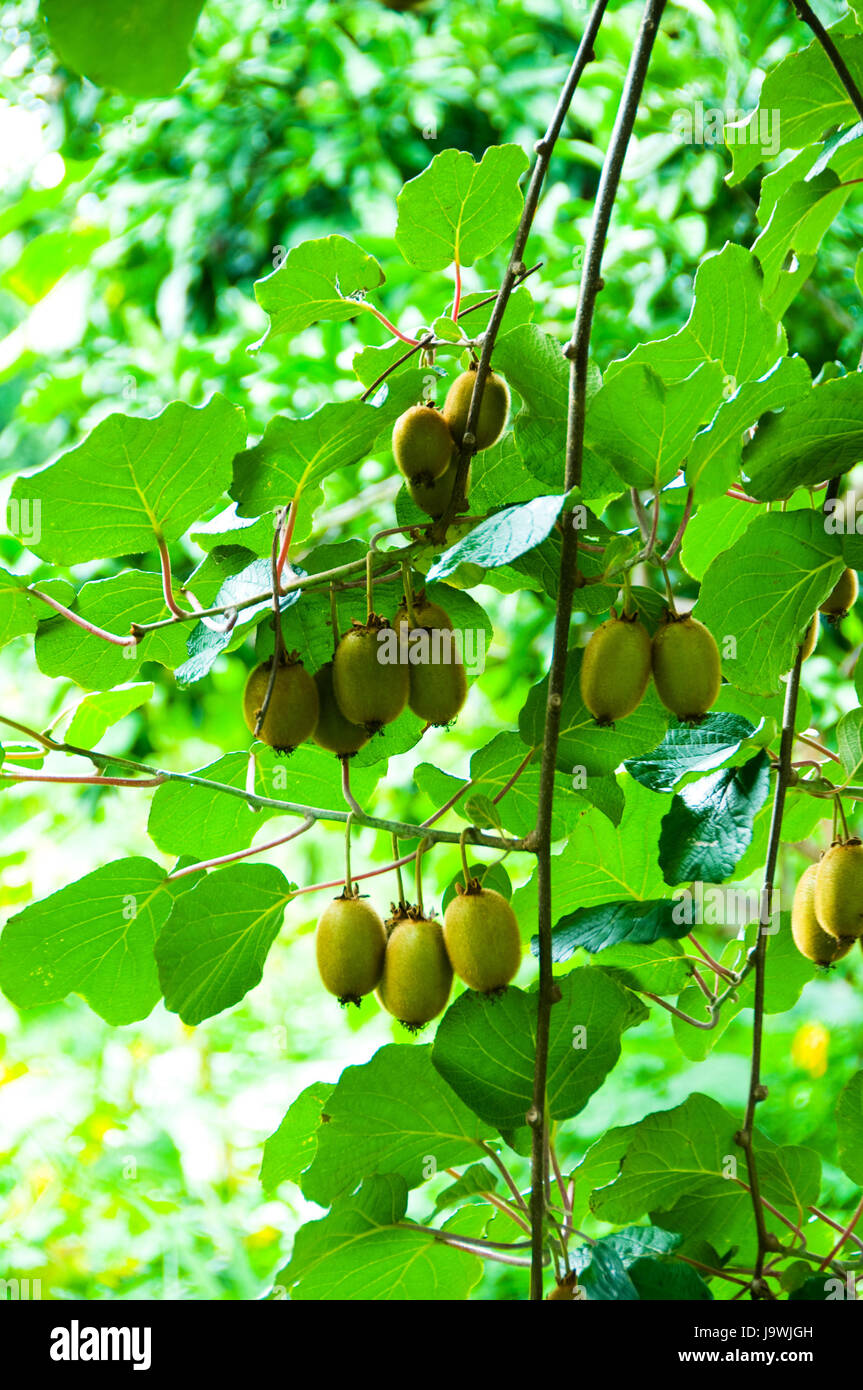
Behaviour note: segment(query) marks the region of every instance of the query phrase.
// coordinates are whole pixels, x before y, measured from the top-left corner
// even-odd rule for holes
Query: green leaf
[[[696,504],[720,497],[739,475],[742,463],[743,433],[767,412],[781,409],[800,399],[811,390],[811,374],[805,359],[796,356],[781,359],[758,380],[744,382],[723,401],[709,427],[696,434],[685,463],[686,482],[693,490]],[[749,512],[749,516],[740,519],[746,524],[752,519],[752,505],[726,498],[734,515]],[[685,537],[691,548],[689,526]]]
[[[405,184],[398,197],[398,220],[394,239],[407,262],[423,270],[443,270],[455,260],[465,267],[490,252],[515,228],[523,209],[523,198],[518,184],[529,163],[521,147],[510,144],[488,148],[478,165],[470,153],[449,148],[439,153],[422,173]]]
[[[171,780],[158,788],[151,803],[148,833],[161,850],[174,855],[194,854],[196,861],[248,847],[264,822],[280,812],[274,807],[251,811],[246,801],[207,784],[222,784],[240,789],[246,786],[248,752],[229,753],[193,774],[203,780],[204,785]],[[325,806],[341,797],[341,765],[336,757],[313,745],[302,745],[285,759],[262,744],[254,744],[257,795],[295,800],[304,805]],[[379,773],[371,769],[359,769],[352,760],[352,785],[355,795],[365,801],[377,783]]]
[[[136,98],[169,94],[180,83],[189,66],[189,50],[204,0],[149,0],[146,5],[118,6],[111,0],[89,0],[86,5],[77,0],[40,0],[41,15],[47,24],[51,43],[63,64],[99,86],[112,88]]]
[[[836,1118],[840,1166],[857,1186],[863,1186],[863,1071],[858,1071],[845,1086],[841,1092],[836,1107]]]
[[[629,486],[658,489],[670,482],[685,459],[698,429],[708,421],[722,398],[724,374],[719,362],[703,363],[687,377],[667,384],[650,366],[636,362],[625,366],[608,379],[591,401],[587,412],[586,441],[596,454],[610,461],[621,479]]]
[[[641,344],[623,360],[610,364],[606,372],[606,382],[626,365],[639,362],[650,366],[665,382],[676,382],[688,377],[706,360],[721,363],[731,392],[744,382],[760,377],[772,367],[785,351],[785,334],[761,304],[762,278],[758,263],[749,251],[730,242],[719,253],[711,255],[702,262],[695,276],[693,308],[686,324],[674,335],[665,339]]]
[[[26,581],[0,569],[0,648],[21,635],[35,633],[37,624],[37,614],[34,608],[37,604],[42,613],[47,612],[47,606],[31,599],[25,592]]]
[[[291,1261],[276,1277],[276,1289],[291,1289],[291,1299],[315,1301],[432,1301],[465,1299],[483,1274],[480,1258],[436,1240],[433,1229],[405,1222],[408,1190],[403,1178],[393,1173],[369,1177],[358,1194],[336,1202],[327,1217],[301,1227],[296,1236]]]
[[[278,869],[266,864],[237,863],[208,873],[192,890],[178,898],[156,945],[156,961],[167,1010],[178,1013],[184,1022],[192,1026],[238,1003],[262,978],[264,962],[280,928],[292,887]]]
[[[758,516],[735,544],[712,562],[705,575],[693,615],[710,629],[721,649],[723,674],[738,688],[767,696],[776,691],[781,676],[793,667],[797,645],[801,642],[816,610],[834,587],[843,569],[837,538],[826,534],[822,513],[807,510]]]
[[[674,796],[670,809],[663,819],[659,843],[659,861],[667,883],[675,884],[697,880],[707,883],[719,883],[730,877],[752,840],[754,818],[770,791],[770,759],[763,749],[741,767],[723,769],[685,788]]]
[[[433,1064],[458,1095],[482,1119],[506,1132],[523,1124],[532,1102],[536,1036],[536,996],[511,986],[497,999],[466,990],[447,1011],[438,1029],[433,1050]],[[631,994],[602,972],[585,967],[574,971],[557,981],[562,997],[552,1010],[547,1095],[550,1117],[567,1119],[581,1110],[619,1059],[621,1032],[642,1021],[648,1015]]]
[[[272,600],[268,598],[256,604],[242,609],[234,626],[225,630],[215,630],[202,622],[196,624],[186,640],[189,657],[175,672],[177,682],[181,684],[192,683],[201,679],[209,673],[220,653],[232,645],[236,646],[248,629],[255,624],[263,612],[273,610]],[[241,603],[273,586],[271,560],[256,559],[225,581],[219,589],[211,607]],[[302,591],[298,589],[286,594],[279,602],[280,611],[285,612],[301,600]],[[283,571],[283,581],[287,583],[305,576],[305,570],[286,565]]]
[[[410,1188],[418,1186],[438,1171],[473,1160],[482,1141],[493,1135],[469,1110],[432,1067],[430,1046],[392,1044],[380,1048],[367,1064],[346,1068],[327,1103],[328,1122],[320,1131],[318,1152],[301,1185],[305,1196],[321,1205],[329,1205],[335,1197],[352,1190],[362,1179],[374,1173],[400,1174]]]
[[[194,408],[176,400],[153,419],[114,414],[101,421],[79,446],[36,474],[16,479],[12,495],[19,502],[41,507],[41,532],[37,540],[20,537],[35,553],[60,565],[150,551],[159,535],[168,540],[178,539],[229,485],[233,457],[245,440],[244,413],[217,394],[205,406]]]
[[[635,1262],[628,1271],[630,1280],[636,1289],[640,1299],[644,1301],[710,1301],[715,1298],[707,1283],[692,1266],[673,1259],[662,1259],[642,1258]]]
[[[320,239],[306,241],[290,250],[280,267],[253,285],[259,306],[271,317],[268,333],[256,344],[256,348],[285,333],[295,336],[313,324],[323,319],[344,322],[365,313],[363,302],[366,293],[383,285],[385,276],[378,262],[355,243],[342,236],[332,235]]]
[[[863,709],[858,708],[851,711],[840,719],[836,730],[839,755],[848,781],[853,782],[859,769],[863,766]]]
[[[26,1008],[57,1002],[73,991],[83,996],[94,1011],[115,1027],[145,1018],[161,995],[153,955],[154,942],[173,905],[170,894],[163,891],[166,871],[147,858],[136,857],[112,861],[36,903],[8,921],[0,938],[0,987],[17,1007]]]
[[[496,1193],[500,1187],[500,1178],[483,1163],[477,1163],[469,1166],[457,1180],[438,1194],[435,1200],[435,1210],[440,1211],[488,1193]]]
[[[653,943],[663,939],[676,940],[686,935],[691,929],[682,915],[679,903],[668,899],[640,901],[630,899],[581,908],[560,918],[552,934],[552,957],[555,962],[567,961],[580,947],[593,954],[622,943],[632,946]],[[535,935],[531,940],[531,951],[538,956],[540,939]]]
[[[234,462],[234,479],[229,492],[237,502],[240,517],[256,516],[279,507],[292,498],[298,499],[294,536],[298,542],[309,534],[313,514],[322,499],[322,482],[333,471],[351,466],[365,459],[372,450],[377,438],[407,405],[421,398],[422,373],[410,371],[397,379],[381,407],[357,401],[330,402],[306,418],[294,419],[279,414],[271,419],[259,444],[238,454]]]
[[[743,450],[743,467],[748,478],[747,491],[759,499],[773,500],[789,497],[796,488],[814,485],[824,479],[825,471],[834,477],[853,467],[863,454],[863,373],[851,372],[847,376],[825,380],[813,386],[810,392],[790,404],[781,412],[762,421],[754,439]]]
[[[272,1192],[284,1181],[299,1183],[301,1175],[310,1165],[317,1151],[318,1134],[324,1120],[323,1109],[333,1089],[330,1083],[316,1082],[303,1090],[289,1108],[277,1130],[265,1141],[259,1181],[266,1192]]]
[[[147,703],[154,695],[155,685],[148,683],[122,685],[111,691],[86,696],[79,702],[65,735],[65,740],[80,747],[91,748],[97,745],[108,729],[134,710]]]
[[[668,729],[662,743],[651,754],[626,761],[624,765],[631,776],[644,786],[658,792],[669,792],[684,777],[695,772],[703,772],[721,765],[740,748],[741,743],[755,732],[755,726],[742,717],[726,713],[713,713],[708,715],[700,725],[692,726],[677,722]]]
[[[563,353],[563,343],[532,323],[515,329],[499,339],[495,349],[494,364],[521,398],[523,407],[515,417],[512,437],[525,468],[549,488],[560,486],[561,460],[565,455],[570,367]],[[581,487],[582,496],[587,500],[604,499],[617,495],[621,489],[617,475],[604,458],[586,444]],[[595,363],[591,362],[588,369],[587,393],[590,399],[601,386],[601,376]],[[510,489],[508,476],[506,490],[497,493],[494,502],[505,496],[511,501],[520,500]],[[486,458],[482,452],[473,465],[476,470]]]
[[[466,562],[490,568],[506,564],[543,541],[553,529],[567,496],[565,494],[535,498],[529,502],[504,509],[480,524],[437,559],[428,572],[429,581],[445,578],[455,572],[460,564]]]
[[[622,1262],[614,1250],[599,1243],[591,1249],[592,1258],[580,1280],[580,1285],[584,1290],[589,1301],[637,1301],[639,1297],[638,1292],[630,1279]]]
[[[619,826],[614,827],[596,811],[589,811],[581,818],[578,835],[571,839],[561,854],[552,857],[552,867],[554,886],[555,923],[567,912],[620,899],[625,892],[635,900],[643,901],[668,896],[656,857],[657,822],[669,801],[627,779],[625,807]],[[513,897],[513,907],[520,920],[537,920],[536,876]]]
[[[780,131],[782,150],[800,150],[821,138],[827,131],[854,121],[856,113],[845,86],[816,38],[808,47],[790,54],[768,72],[760,91],[758,107],[744,120],[726,125],[726,140],[733,153],[733,170],[728,182],[738,183],[765,159],[773,159],[778,152],[774,143]],[[859,88],[863,82],[863,37],[834,34],[833,39]]]
[[[753,253],[757,256],[764,275],[764,303],[770,306],[777,318],[783,315],[798,289],[798,278],[784,269],[792,255],[802,262],[816,255],[824,236],[853,191],[851,187],[843,183],[832,169],[826,169],[817,176],[796,182],[778,198],[767,225],[753,244]]]
[[[691,975],[691,965],[687,959],[684,947],[671,940],[661,939],[651,943],[623,943],[604,949],[601,968],[628,988],[638,991],[645,991],[662,996],[676,995],[684,988]]]
[[[148,633],[134,647],[111,644],[57,614],[39,622],[35,643],[36,659],[40,670],[47,676],[65,676],[87,689],[106,690],[133,680],[144,661],[156,661],[170,669],[179,666],[185,658],[187,633],[181,623]],[[170,616],[165,605],[160,575],[140,570],[127,570],[103,580],[90,581],[66,604],[78,615],[94,625],[120,636],[128,635],[133,621],[144,624],[158,621]],[[40,612],[50,615],[54,611],[40,604]]]
[[[750,1193],[734,1179],[744,1158],[734,1139],[740,1120],[709,1097],[695,1092],[681,1105],[665,1112],[656,1112],[629,1129],[629,1139],[616,1180],[593,1193],[590,1206],[598,1218],[618,1224],[641,1218],[646,1213],[663,1229],[697,1236],[724,1250],[736,1241],[751,1240],[752,1212]],[[756,1131],[755,1146],[763,1194],[768,1200],[799,1217],[799,1211],[818,1198],[821,1162],[812,1150],[790,1147],[780,1148]],[[776,1225],[767,1212],[768,1226]]]

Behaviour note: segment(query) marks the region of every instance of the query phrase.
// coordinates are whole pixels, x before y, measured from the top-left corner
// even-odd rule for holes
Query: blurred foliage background
[[[154,414],[175,397],[198,405],[217,389],[245,408],[255,433],[277,409],[302,414],[357,389],[350,362],[357,347],[387,340],[369,314],[348,325],[324,324],[251,356],[266,323],[251,290],[281,252],[307,237],[343,232],[380,259],[388,278],[377,303],[408,333],[443,311],[452,288],[403,264],[392,243],[397,191],[441,150],[516,141],[529,150],[547,125],[587,8],[545,0],[432,0],[420,14],[399,15],[375,3],[207,0],[185,82],[170,98],[132,103],[59,67],[30,3],[4,5],[0,29],[0,474],[43,465],[113,411]],[[191,1031],[160,1007],[142,1024],[111,1030],[79,1000],[21,1015],[0,998],[0,1276],[41,1278],[44,1298],[261,1298],[269,1289],[299,1222],[316,1214],[292,1187],[268,1200],[257,1182],[262,1143],[303,1086],[363,1060],[399,1031],[371,1000],[346,1019],[316,981],[311,936],[321,894],[292,903],[262,982],[237,1008]],[[750,246],[757,232],[758,178],[729,189],[724,146],[683,144],[674,117],[700,103],[731,118],[751,109],[768,65],[807,40],[783,4],[691,0],[668,7],[610,236],[593,348],[601,367],[642,340],[672,334],[688,316],[696,264],[730,239]],[[813,1145],[827,1162],[828,1204],[835,1216],[851,1203],[851,1185],[834,1165],[829,1117],[841,1086],[863,1062],[863,961],[858,951],[768,1025],[764,1073],[780,1101],[758,1118],[773,1139]],[[539,322],[568,335],[578,290],[579,254],[641,6],[619,3],[611,12],[561,138],[528,252],[544,266],[530,283]],[[129,792],[54,788],[5,794],[0,862],[0,918],[116,856],[153,851],[146,837],[147,798]],[[649,1022],[627,1035],[619,1068],[559,1141],[567,1166],[603,1131],[702,1091],[740,1109],[748,1080],[749,1014],[736,1018],[706,1061],[691,1065],[676,1047],[668,1015],[654,1009]],[[156,698],[113,729],[102,747],[192,770],[247,742],[239,701],[252,644],[186,693],[158,666],[141,673],[156,683]],[[552,616],[534,594],[476,593],[496,622],[495,642],[456,729],[423,740],[422,757],[456,773],[499,728],[513,725],[529,688],[545,672]],[[835,223],[812,280],[786,316],[790,345],[817,370],[834,358],[856,367],[853,209]],[[398,483],[385,455],[327,482],[327,523],[312,544],[391,526]],[[23,638],[0,656],[2,709],[46,727],[81,694],[71,683],[42,677]],[[863,631],[853,615],[839,635],[828,629],[804,676],[816,729],[854,702],[848,674]],[[269,857],[300,884],[334,877],[341,869],[341,835],[322,830]],[[433,810],[411,781],[412,755],[391,762],[378,814],[418,819]],[[493,1269],[476,1297],[523,1298],[524,1275]],[[426,856],[427,902],[456,874],[455,854]],[[789,902],[797,872],[818,852],[813,842],[784,853],[782,886]],[[494,290],[506,248],[466,275],[466,290]],[[366,831],[356,837],[355,864],[388,858],[389,846]],[[2,564],[20,573],[39,564],[3,534]],[[184,578],[203,556],[190,542],[173,548],[174,572]],[[712,928],[702,938],[717,947],[736,929]],[[75,585],[112,565],[76,566]],[[379,907],[396,893],[376,880]],[[827,22],[844,7],[822,4]]]

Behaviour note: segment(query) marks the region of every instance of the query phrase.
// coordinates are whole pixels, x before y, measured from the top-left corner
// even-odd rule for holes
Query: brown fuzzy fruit
[[[381,981],[387,940],[384,924],[372,906],[360,898],[343,894],[330,903],[318,922],[315,943],[318,970],[325,988],[343,1004],[359,1004],[361,997],[373,991]]]
[[[398,717],[407,705],[409,693],[409,676],[407,667],[397,661],[385,661],[381,659],[386,653],[386,648],[379,640],[379,635],[392,631],[388,621],[374,614],[365,625],[357,623],[340,641],[333,658],[333,687],[336,700],[342,713],[351,723],[362,725],[370,735]]]
[[[721,685],[721,667],[719,651],[715,640],[706,626],[688,615],[679,619],[666,612],[664,622],[657,628],[652,641],[652,663],[654,682],[662,703],[682,721],[700,721],[715,701]]]
[[[859,587],[857,572],[851,568],[846,568],[842,573],[835,587],[821,605],[819,611],[836,619],[840,619],[846,616],[858,597]]]
[[[265,718],[258,737],[279,752],[290,752],[312,735],[318,719],[319,707],[318,691],[313,679],[298,660],[288,657],[279,665]],[[267,691],[271,669],[271,660],[259,665],[250,673],[245,686],[243,700],[244,716],[249,729],[254,735],[256,722]]]
[[[485,383],[476,430],[476,450],[483,450],[494,444],[503,432],[507,421],[510,403],[510,393],[506,381],[494,372],[490,372]],[[476,378],[476,369],[471,369],[460,374],[451,384],[446,397],[443,412],[456,443],[460,445],[465,432],[470,404]]]
[[[319,699],[319,715],[313,738],[318,746],[341,757],[351,757],[368,742],[369,735],[365,728],[346,719],[336,700],[333,688],[333,662],[328,662],[315,673],[314,680],[317,687]]]
[[[453,462],[442,475],[429,485],[418,482],[408,482],[407,486],[409,494],[416,505],[429,516],[435,519],[443,515],[451,499],[458,466]],[[468,469],[465,485],[465,495],[467,496],[470,486],[470,469]]]
[[[447,613],[438,605],[423,601],[413,605],[413,622],[403,602],[396,614],[394,625],[407,650],[410,691],[408,704],[411,710],[432,726],[444,726],[456,718],[467,698],[467,680],[464,666],[459,657],[459,646],[453,634],[453,625]]]
[[[517,919],[508,901],[496,891],[482,888],[477,880],[472,880],[468,891],[458,891],[446,908],[443,927],[445,946],[454,970],[469,987],[481,993],[493,993],[507,986],[517,973],[522,957],[522,943]]]
[[[387,942],[383,972],[378,994],[384,1008],[410,1030],[416,1031],[442,1012],[450,995],[453,973],[445,947],[440,923],[421,916],[415,908],[409,918],[395,922]]]
[[[607,725],[632,713],[641,701],[649,682],[651,670],[651,643],[649,634],[638,619],[625,617],[608,619],[595,630],[584,650],[580,675],[580,687],[583,702],[601,725]]]
[[[392,448],[398,468],[410,483],[430,487],[445,474],[453,458],[454,442],[447,422],[442,413],[432,406],[417,405],[408,409],[396,420],[392,435]]]
[[[824,931],[818,920],[815,908],[815,888],[819,865],[813,864],[806,869],[798,882],[793,901],[791,922],[793,939],[799,951],[808,959],[821,966],[829,966],[849,952],[853,945],[853,938],[842,941]]]
[[[837,842],[825,853],[817,866],[814,895],[814,906],[818,922],[825,931],[842,942],[863,936],[863,843],[856,837],[844,842]]]

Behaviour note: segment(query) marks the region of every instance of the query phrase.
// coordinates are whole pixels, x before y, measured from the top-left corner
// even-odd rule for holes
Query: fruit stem
[[[366,596],[368,621],[374,616],[373,595],[373,564],[374,552],[370,549],[366,557]]]
[[[462,294],[462,287],[461,268],[458,255],[456,255],[454,263],[455,281],[455,285],[453,305],[451,317],[454,322],[458,320]]]
[[[333,643],[333,654],[339,645],[340,637],[339,620],[335,585],[331,582],[330,587],[330,615]]]
[[[415,872],[416,898],[418,908],[421,916],[424,916],[424,910],[422,886],[422,859],[426,849],[431,842],[425,837],[420,843],[416,853]]]
[[[345,883],[344,892],[346,897],[353,896],[353,885],[351,875],[351,831],[354,812],[350,812],[347,819],[345,829]]]
[[[417,627],[416,615],[414,605],[414,598],[411,574],[411,570],[409,561],[403,561],[401,566],[403,582],[405,603],[409,622],[409,626],[412,630]]]
[[[846,841],[850,838],[848,826],[841,798],[837,793],[835,800],[835,810],[841,820],[843,833],[843,837]],[[834,827],[836,822],[834,818]]]
[[[460,834],[459,845],[465,888],[466,892],[470,890],[471,879],[469,869],[466,853],[466,838],[471,829],[469,826],[465,826]]]
[[[401,869],[401,863],[399,856],[398,838],[394,833],[391,838],[394,861],[393,867],[395,871],[397,879],[398,893],[397,902],[401,904],[406,902],[406,900]]]
[[[351,809],[351,814],[356,813],[363,817],[364,813],[362,808],[353,796],[350,785],[350,770],[348,757],[341,757],[340,760],[342,764],[342,790],[345,801]]]
[[[634,606],[632,601],[631,586],[631,571],[625,570],[623,576],[623,590],[624,594],[622,611],[625,618],[632,618],[634,615]]]
[[[657,562],[663,574],[670,614],[675,618],[679,617],[678,611],[675,604],[674,594],[667,567],[663,559],[658,558]]]
[[[691,516],[693,501],[694,490],[690,487],[688,491],[683,515],[677,531],[668,548],[662,556],[663,562],[669,563],[676,553],[683,540],[685,532]]]
[[[279,569],[280,537],[286,520],[287,512],[284,508],[280,512],[274,534],[271,555],[271,564],[274,648],[271,660],[268,683],[254,727],[254,737],[258,738],[266,717],[275,684],[277,673],[285,654],[281,610]]]

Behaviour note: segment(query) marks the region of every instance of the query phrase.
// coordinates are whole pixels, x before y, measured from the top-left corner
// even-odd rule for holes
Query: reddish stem
[[[855,1226],[863,1214],[863,1197],[859,1203],[848,1225],[844,1228],[830,1253],[826,1256],[819,1267],[818,1272],[822,1272],[839,1253],[846,1240],[853,1236]]]
[[[526,756],[515,772],[500,791],[493,798],[493,803],[498,803],[511,788],[522,774],[533,758],[536,750],[532,749]]]
[[[168,874],[166,881],[174,880],[201,871],[238,861],[257,854],[265,852],[284,844],[303,834],[313,826],[316,822],[313,817],[308,817],[301,827],[270,842],[230,854],[199,862]]]
[[[30,774],[19,776],[3,772],[0,779],[12,782],[38,782],[86,785],[100,785],[142,787],[151,787],[163,785],[169,778],[162,776],[150,778],[118,778],[95,775],[86,776],[37,774]]]
[[[397,339],[413,347],[418,346],[418,340],[404,334],[379,310],[373,305],[367,303],[362,306],[373,314]]]
[[[137,646],[138,637],[132,636],[122,637],[108,632],[82,618],[60,603],[34,587],[28,586],[26,592],[40,599],[60,614],[89,633],[115,645],[122,646]]]
[[[455,277],[455,285],[453,306],[451,316],[453,321],[458,320],[462,295],[462,283],[460,262],[457,256],[454,263]]]

